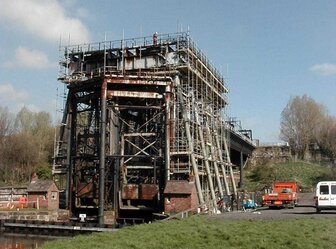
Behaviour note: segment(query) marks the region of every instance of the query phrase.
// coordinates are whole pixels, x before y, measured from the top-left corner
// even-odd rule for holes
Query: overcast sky
[[[240,118],[245,129],[252,129],[254,138],[259,138],[263,142],[278,142],[281,112],[291,96],[306,94],[325,106],[331,115],[336,115],[336,0],[304,0],[300,1],[290,0],[274,1],[270,0],[240,1],[208,0],[200,1],[182,0],[158,1],[124,0],[120,1],[64,0],[0,0],[0,106],[8,106],[14,113],[24,105],[35,111],[47,111],[55,113],[56,89],[63,88],[62,84],[57,82],[60,40],[64,44],[69,42],[76,43],[103,41],[106,32],[108,40],[121,39],[124,31],[125,38],[151,35],[155,32],[167,33],[190,29],[191,37],[228,80],[230,104],[228,110],[229,116]]]

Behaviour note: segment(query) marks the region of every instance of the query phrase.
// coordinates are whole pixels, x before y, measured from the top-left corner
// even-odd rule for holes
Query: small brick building
[[[193,182],[175,180],[171,180],[167,182],[164,192],[165,198],[165,213],[169,214],[173,213],[177,213],[188,210],[196,210],[198,205],[195,183]]]
[[[30,207],[39,208],[54,209],[58,209],[59,207],[59,190],[53,180],[45,180],[33,179],[27,189],[28,201],[28,203]]]

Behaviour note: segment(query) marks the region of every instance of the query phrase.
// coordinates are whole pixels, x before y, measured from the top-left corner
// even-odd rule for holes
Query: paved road
[[[298,195],[299,201],[299,205],[308,205],[313,206],[315,205],[315,201],[314,199],[315,193],[311,193],[313,192],[309,193],[299,193]]]
[[[288,219],[309,218],[336,218],[336,210],[327,210],[320,213],[316,213],[316,210],[314,204],[314,193],[300,193],[299,198],[299,205],[293,209],[259,209],[255,211],[251,210],[247,210],[246,212],[240,211],[226,212],[213,217],[217,219],[230,220],[284,220]]]

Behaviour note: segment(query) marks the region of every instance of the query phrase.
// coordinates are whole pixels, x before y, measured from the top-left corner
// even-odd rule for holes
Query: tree
[[[336,164],[336,118],[328,116],[321,125],[321,128],[320,135],[318,138],[318,143],[323,152],[332,160],[334,165]]]
[[[322,105],[317,103],[310,97],[303,95],[302,97],[298,96],[291,98],[281,114],[281,119],[280,136],[284,141],[288,142],[296,156],[297,156],[301,159],[307,159],[310,144],[317,141],[317,137],[320,133],[320,124],[322,120],[326,117],[326,109]]]
[[[2,181],[12,184],[19,183],[23,183],[28,181],[33,170],[35,165],[39,162],[38,157],[38,142],[33,135],[26,133],[21,133],[17,134],[14,134],[8,137],[4,149],[3,159],[4,161],[4,167],[1,169],[5,172],[2,172],[1,177],[3,177]]]
[[[0,181],[11,184],[25,183],[29,181],[32,172],[39,172],[43,178],[49,177],[48,168],[50,165],[53,153],[53,143],[54,129],[52,125],[50,114],[46,112],[34,112],[25,107],[24,107],[16,114],[15,118],[9,113],[7,108],[0,107]]]
[[[19,133],[32,133],[34,126],[34,113],[24,106],[21,109],[17,114],[16,116],[15,123],[16,132]]]
[[[35,170],[37,175],[38,175],[38,178],[44,180],[51,179],[52,177],[52,171],[48,164],[40,164],[42,165],[38,165]]]
[[[0,175],[4,177],[8,171],[9,170],[9,166],[5,158],[6,156],[6,148],[9,136],[13,135],[14,129],[14,120],[13,115],[9,112],[7,107],[0,107]]]
[[[37,144],[37,148],[38,152],[37,156],[39,161],[44,160],[50,160],[52,156],[53,152],[53,141],[54,129],[52,125],[51,117],[49,113],[43,111],[39,112],[33,112],[24,106],[16,115],[15,125],[17,133],[23,134],[27,134],[32,135]]]
[[[9,112],[7,107],[3,108],[4,107],[0,107],[0,139],[2,139],[6,136],[12,134],[13,130],[13,117],[11,113]]]

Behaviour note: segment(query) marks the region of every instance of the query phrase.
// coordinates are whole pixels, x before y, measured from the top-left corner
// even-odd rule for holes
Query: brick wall
[[[56,185],[54,184],[52,184],[48,191],[48,209],[54,210],[59,208],[59,191]]]
[[[36,193],[32,193],[28,194],[28,206],[30,207],[37,208],[37,201],[38,203],[39,208],[47,208],[48,206],[47,193],[41,192],[42,193],[37,192]]]
[[[165,213],[170,214],[177,213],[188,210],[194,210],[196,211],[199,205],[197,193],[195,185],[193,182],[190,182],[191,186],[191,192],[190,194],[184,193],[185,194],[177,193],[167,193],[165,196]]]
[[[187,194],[171,194],[165,198],[165,212],[169,214],[173,213],[177,213],[190,209],[192,206],[192,201],[191,195]]]
[[[199,205],[199,204],[196,188],[194,184],[191,195],[191,208],[194,210],[196,210]]]

